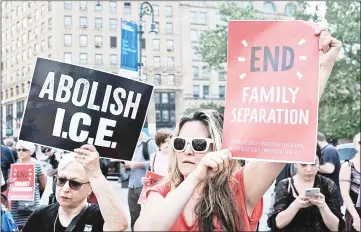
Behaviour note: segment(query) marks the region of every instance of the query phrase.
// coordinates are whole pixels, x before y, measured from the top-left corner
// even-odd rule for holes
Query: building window
[[[170,102],[171,104],[175,104],[175,93],[173,92],[169,94]]]
[[[116,48],[117,46],[117,37],[115,36],[110,36],[110,48]]]
[[[157,85],[161,85],[161,75],[159,74],[155,74],[154,77],[154,84]]]
[[[174,68],[174,57],[167,57],[167,67],[170,68]]]
[[[51,48],[52,46],[52,38],[50,35],[48,38],[48,48]]]
[[[210,71],[207,67],[203,67],[202,72],[202,79],[209,79],[210,77]]]
[[[153,3],[152,8],[153,6],[154,16],[159,16],[159,5],[154,4]]]
[[[155,51],[159,51],[160,49],[160,40],[158,39],[153,39],[153,50]]]
[[[103,43],[102,36],[95,36],[95,47],[97,48],[101,48]]]
[[[160,66],[160,57],[158,56],[154,56],[153,59],[153,65],[155,68],[159,68]]]
[[[95,28],[97,29],[101,29],[103,25],[103,21],[102,18],[96,17],[95,20]]]
[[[205,85],[203,87],[203,98],[209,98],[209,94],[210,96],[209,91],[209,86]]]
[[[31,47],[28,49],[28,58],[31,58],[33,55],[33,51]],[[12,58],[13,58],[13,57],[12,56]],[[12,63],[13,63],[13,62],[12,61]]]
[[[168,104],[169,102],[168,93],[161,93],[161,103],[164,104]]]
[[[98,65],[102,65],[103,63],[103,55],[101,54],[95,54],[95,64]]]
[[[25,75],[25,67],[22,67],[22,77],[26,76]]]
[[[156,116],[156,122],[160,122],[161,120],[161,115],[160,110],[156,110],[155,112]]]
[[[39,20],[40,17],[39,10],[35,10],[34,15],[35,15],[35,19],[36,21]]]
[[[219,69],[218,72],[219,80],[222,81],[226,80],[226,74],[225,70],[221,69]]]
[[[193,97],[195,98],[199,98],[200,90],[200,86],[198,85],[193,85]]]
[[[41,51],[42,53],[45,49],[45,42],[43,39],[41,42]]]
[[[166,33],[169,34],[173,34],[173,23],[166,23]]]
[[[95,10],[97,11],[101,11],[102,9],[101,1],[96,1],[95,4]]]
[[[167,110],[162,110],[162,121],[165,122],[169,122],[169,111]]]
[[[45,23],[43,23],[42,22],[41,27],[40,33],[43,34],[45,33]]]
[[[87,53],[80,53],[80,64],[82,65],[86,65],[88,61],[88,57]]]
[[[80,47],[86,47],[87,45],[88,40],[88,36],[86,35],[80,35]]]
[[[198,15],[198,20],[200,24],[207,24],[207,14],[202,12],[199,12]]]
[[[45,5],[42,5],[41,8],[41,16],[44,16],[45,14]]]
[[[117,28],[117,19],[112,19],[111,17],[110,22],[110,29],[112,29],[116,30]]]
[[[143,67],[146,67],[147,65],[147,61],[145,56],[142,56],[141,60]]]
[[[49,18],[48,21],[48,30],[52,30],[52,18]],[[64,24],[65,22],[65,17],[64,19]]]
[[[198,19],[197,18],[197,12],[190,11],[192,12],[190,12],[191,16],[191,23],[197,23]]]
[[[154,24],[155,26],[154,30],[158,33],[160,32],[159,22],[155,22]],[[145,32],[145,29],[144,30]]]
[[[72,35],[70,34],[65,34],[64,37],[64,46],[71,46],[72,44]]]
[[[80,17],[80,27],[83,28],[87,28],[88,26],[88,21],[87,17]]]
[[[72,16],[64,16],[64,27],[68,27],[67,28],[72,26]]]
[[[116,13],[117,11],[117,2],[113,0],[114,1],[109,1],[110,11],[112,13]]]
[[[131,15],[131,3],[129,2],[124,2],[124,15]]]
[[[64,1],[64,9],[71,9],[72,7],[72,2],[70,1]]]
[[[191,33],[191,41],[197,42],[198,40],[198,31],[197,30],[193,30],[192,28]]]
[[[174,49],[174,44],[173,40],[167,40],[167,51],[173,51]]]
[[[80,10],[87,10],[87,1],[80,1],[80,5],[79,6]]]
[[[65,53],[64,54],[64,62],[67,63],[71,63],[72,61],[72,53],[67,52]]]
[[[166,6],[166,17],[172,17],[173,15],[173,10],[172,6]]]
[[[24,106],[24,101],[20,101],[16,102],[16,108],[17,116],[17,120],[21,120],[22,116],[23,116]],[[17,125],[20,126],[20,124]],[[17,88],[18,90],[18,85]]]
[[[285,8],[285,15],[290,16],[292,16],[294,14],[295,10],[296,9],[294,4],[290,3],[288,3]]]
[[[31,41],[32,39],[32,35],[31,37],[32,31],[30,29],[28,32],[28,41]]]
[[[117,59],[117,55],[115,54],[111,54],[110,57],[110,64],[113,65],[117,65],[117,61],[118,63]]]
[[[51,12],[52,10],[52,2],[50,1],[48,1],[48,12]]]
[[[21,85],[21,89],[22,93],[25,93],[25,84],[23,82]]]
[[[34,56],[37,56],[39,53],[39,44],[36,43],[34,46]]]
[[[193,79],[197,80],[198,78],[199,80],[199,67],[192,67]]]
[[[225,99],[225,86],[219,86],[219,98],[221,99]]]
[[[168,85],[172,86],[175,85],[175,75],[173,74],[168,74]]]
[[[274,3],[270,1],[265,1],[263,5],[263,9],[265,13],[275,14],[276,13],[276,9]]]
[[[160,104],[160,93],[155,93],[155,104]]]

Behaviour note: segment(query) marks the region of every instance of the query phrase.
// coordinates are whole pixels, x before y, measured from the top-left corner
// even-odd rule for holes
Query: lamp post
[[[138,28],[139,40],[139,64],[138,62],[139,70],[139,78],[141,78],[142,74],[142,65],[143,67],[142,59],[142,55],[143,39],[143,35],[144,33],[142,23],[143,16],[148,15],[152,16],[151,29],[149,32],[150,33],[155,32],[153,33],[157,33],[157,31],[155,29],[154,12],[152,5],[148,2],[144,2],[140,5],[139,18],[139,24]]]

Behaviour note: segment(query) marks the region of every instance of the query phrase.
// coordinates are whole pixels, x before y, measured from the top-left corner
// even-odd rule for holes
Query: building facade
[[[4,135],[17,137],[35,62],[38,56],[120,74],[120,24],[122,19],[139,23],[139,10],[141,2],[133,1],[3,1],[1,7],[2,18],[1,59],[1,99]],[[207,70],[204,63],[199,56],[195,55],[193,47],[198,45],[201,32],[210,28],[215,28],[219,21],[218,11],[219,1],[149,1],[153,7],[158,34],[150,33],[151,18],[147,16],[143,17],[144,41],[142,56],[142,77],[134,77],[155,85],[155,91],[148,112],[148,118],[146,124],[150,129],[152,135],[156,130],[163,127],[173,128],[176,121],[185,109],[199,106],[202,103],[213,102],[219,104],[224,104],[226,80],[226,70]],[[261,14],[272,17],[276,15],[284,17],[292,12],[294,6],[287,2],[259,1],[244,3],[246,7],[252,7]]]

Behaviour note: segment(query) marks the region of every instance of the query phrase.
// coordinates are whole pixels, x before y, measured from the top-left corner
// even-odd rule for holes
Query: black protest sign
[[[32,80],[20,133],[19,139],[43,145],[70,151],[80,147],[84,144],[91,144],[96,147],[101,157],[126,160],[131,160],[143,125],[153,90],[151,85],[108,73],[42,58],[38,58]]]

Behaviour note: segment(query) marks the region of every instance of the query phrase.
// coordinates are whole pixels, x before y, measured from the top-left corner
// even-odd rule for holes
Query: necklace
[[[56,223],[58,219],[59,215],[59,211],[58,210],[56,218],[54,222],[53,228],[53,232],[55,232],[56,228]]]

